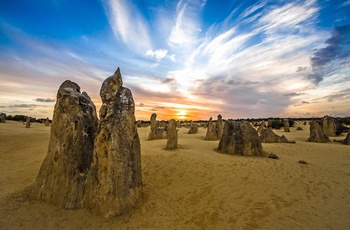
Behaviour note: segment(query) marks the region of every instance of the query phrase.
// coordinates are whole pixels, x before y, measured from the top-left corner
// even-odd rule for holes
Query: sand
[[[94,215],[86,210],[66,210],[30,199],[29,193],[47,150],[50,128],[40,124],[34,124],[28,129],[21,123],[9,121],[0,124],[0,229],[350,229],[350,147],[334,142],[322,144],[305,142],[309,135],[309,126],[300,125],[305,130],[297,131],[293,126],[290,133],[284,133],[282,129],[275,131],[279,136],[283,134],[290,140],[295,140],[296,144],[281,143],[277,144],[263,144],[264,151],[276,153],[281,158],[277,160],[261,157],[249,157],[221,154],[215,151],[219,141],[204,141],[206,130],[200,127],[198,134],[187,134],[188,129],[182,127],[179,131],[179,148],[175,150],[165,150],[166,140],[147,140],[149,128],[139,128],[142,152],[142,168],[144,188],[144,196],[136,208],[131,212],[119,217],[108,219]],[[298,160],[305,160],[310,164],[299,164]],[[332,139],[344,139],[346,135]]]

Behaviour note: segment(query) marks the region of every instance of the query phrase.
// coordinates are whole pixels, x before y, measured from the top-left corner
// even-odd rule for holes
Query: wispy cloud
[[[201,0],[194,1],[180,0],[177,5],[176,10],[176,19],[168,39],[169,44],[172,45],[184,46],[196,44],[197,42],[198,36],[201,31],[199,18],[199,14],[201,10],[205,5],[206,1],[199,1]]]
[[[131,1],[123,0],[107,0],[105,6],[107,10],[109,18],[109,22],[116,38],[120,39],[134,51],[134,52],[143,53],[152,48],[152,44],[149,33],[149,27],[146,21],[135,5]]]
[[[39,102],[44,102],[48,103],[55,102],[55,99],[45,98],[37,98],[35,99],[34,100],[34,101]]]

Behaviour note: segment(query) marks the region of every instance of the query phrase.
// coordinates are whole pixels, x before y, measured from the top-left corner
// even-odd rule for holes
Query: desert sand
[[[281,158],[277,160],[264,157],[247,157],[222,154],[215,151],[219,141],[205,141],[206,129],[200,128],[198,134],[187,134],[188,128],[179,128],[178,150],[165,150],[167,139],[147,140],[150,127],[138,129],[141,142],[143,185],[144,195],[135,209],[131,212],[115,218],[108,219],[93,215],[88,210],[66,210],[31,199],[30,191],[46,153],[49,139],[50,128],[42,124],[33,123],[28,130],[23,123],[9,121],[0,124],[0,229],[350,229],[350,147],[336,142],[318,144],[305,142],[309,135],[309,125],[301,125],[303,131],[297,131],[295,127],[290,127],[291,133],[284,133],[282,129],[273,131],[279,135],[284,135],[290,140],[295,140],[297,144],[280,143],[263,145],[264,152],[276,154]],[[309,164],[299,164],[298,160],[305,160]],[[332,138],[340,141],[343,137]]]

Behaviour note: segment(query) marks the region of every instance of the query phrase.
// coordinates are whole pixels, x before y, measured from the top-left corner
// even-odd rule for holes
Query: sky
[[[0,0],[0,111],[9,115],[21,114],[39,118],[52,118],[58,87],[66,80],[74,81],[81,87],[81,91],[86,91],[99,109],[102,103],[99,94],[102,82],[120,67],[123,78],[124,86],[131,89],[135,101],[136,119],[149,120],[152,113],[156,113],[158,119],[206,120],[221,114],[224,119],[277,117],[350,116],[350,0],[278,0],[274,1],[208,0],[73,0]]]

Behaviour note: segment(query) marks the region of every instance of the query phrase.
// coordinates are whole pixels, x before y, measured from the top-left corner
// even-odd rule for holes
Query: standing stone
[[[173,149],[177,148],[178,138],[178,130],[176,128],[176,121],[173,119],[172,118],[169,122],[168,127],[168,137],[167,142],[166,149]]]
[[[86,179],[92,158],[94,145],[94,141],[96,134],[98,121],[95,106],[88,95],[84,92],[80,94],[80,87],[74,82],[67,80],[61,84],[58,90],[56,103],[54,109],[50,138],[47,155],[42,164],[34,185],[34,196],[40,200],[49,203],[68,209],[73,209],[80,208],[84,192]]]
[[[330,140],[328,136],[324,134],[324,133],[321,127],[317,121],[311,121],[310,124],[310,136],[307,141],[310,142],[316,142],[321,143],[330,142]]]
[[[95,147],[91,166],[87,178],[84,206],[88,208],[95,213],[110,217],[122,214],[134,207],[142,191],[141,164],[140,141],[135,122],[135,105],[131,91],[123,86],[122,78],[119,67],[114,74],[106,79],[103,83],[100,91],[100,95],[103,103],[100,112],[100,122],[97,135],[95,141]]]
[[[223,135],[219,143],[218,147],[218,151],[231,154],[238,154],[248,156],[264,156],[263,150],[259,136],[255,128],[254,128],[246,121],[240,122],[230,121],[226,121]]]
[[[224,127],[224,123],[222,119],[222,117],[219,113],[217,121],[217,138],[220,139],[221,139],[221,138],[223,134]]]
[[[6,121],[6,116],[2,114],[1,116],[0,114],[0,123],[5,123]]]
[[[30,128],[31,124],[30,122],[31,118],[28,116],[26,116],[26,124],[25,128]]]
[[[322,120],[322,127],[324,134],[328,136],[328,137],[332,137],[336,136],[337,127],[335,122],[333,118],[328,116],[325,116]]]
[[[342,144],[349,145],[350,145],[350,133],[349,131],[346,137],[342,142]]]
[[[216,124],[212,122],[212,117],[210,117],[209,121],[206,135],[205,140],[218,140],[218,138],[216,128]]]
[[[289,122],[288,119],[285,119],[283,120],[284,132],[290,132],[289,126]]]

